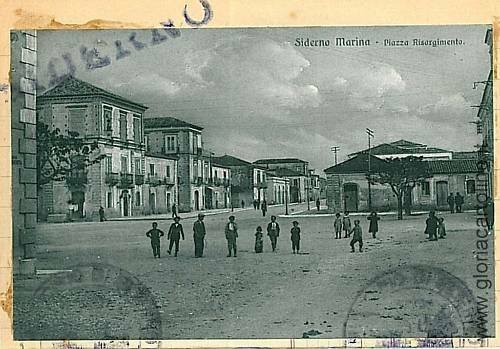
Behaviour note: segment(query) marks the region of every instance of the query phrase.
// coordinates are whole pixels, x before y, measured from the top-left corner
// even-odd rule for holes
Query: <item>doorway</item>
[[[344,184],[344,191],[343,189],[344,197],[344,210],[347,211],[354,212],[358,211],[358,185],[353,183],[346,183],[348,184]]]
[[[156,213],[156,200],[155,193],[151,192],[149,195],[149,203],[150,209],[152,214]]]
[[[195,210],[197,211],[200,210],[199,197],[199,192],[196,190],[194,193],[195,206]]]
[[[448,182],[446,181],[438,181],[436,184],[436,194],[437,206],[446,206],[448,205],[447,201],[448,193]]]
[[[171,193],[167,192],[166,195],[166,199],[167,211],[170,212],[171,212]]]
[[[122,192],[123,206],[123,216],[128,216],[130,215],[129,210],[130,212],[130,204],[129,195],[127,190],[125,190]]]
[[[78,218],[76,219],[83,218],[84,216],[84,211],[85,193],[81,191],[77,191],[75,192],[71,192],[72,197],[71,200],[74,206],[75,205],[76,205],[76,209],[73,213],[73,218]]]

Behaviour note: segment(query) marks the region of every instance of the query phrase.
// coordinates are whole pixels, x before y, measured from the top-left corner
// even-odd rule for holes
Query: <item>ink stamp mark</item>
[[[115,339],[156,339],[161,338],[162,329],[159,308],[154,295],[139,279],[127,271],[109,264],[91,263],[73,266],[70,272],[51,275],[35,290],[31,296],[24,299],[16,299],[15,310],[15,328],[23,328],[22,333],[16,333],[16,338],[22,339],[27,333],[31,338],[44,339],[59,339],[70,338],[77,339],[100,338],[108,340]],[[54,338],[54,333],[60,333],[65,338]],[[43,329],[58,329],[49,333]]]
[[[371,280],[357,295],[351,306],[344,324],[344,337],[366,337],[387,338],[410,337],[435,338],[450,337],[478,337],[478,330],[476,325],[477,313],[477,305],[473,294],[463,281],[442,269],[425,265],[415,265],[396,268],[378,275]]]

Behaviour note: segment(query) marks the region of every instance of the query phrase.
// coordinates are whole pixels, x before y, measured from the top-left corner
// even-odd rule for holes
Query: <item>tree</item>
[[[430,170],[427,162],[421,157],[408,156],[410,157],[396,158],[385,159],[386,165],[380,167],[370,176],[372,183],[385,184],[390,186],[394,194],[396,195],[398,204],[398,220],[403,219],[403,200],[411,197],[411,191],[415,186],[431,176]],[[411,204],[408,200],[406,207],[407,214],[411,214]]]
[[[96,141],[89,141],[79,137],[78,133],[69,131],[67,134],[62,134],[59,128],[51,130],[48,125],[41,122],[37,122],[36,132],[37,140],[37,184],[39,188],[53,181],[64,181],[76,174],[85,173],[88,166],[98,162],[106,156],[98,154],[98,145]]]

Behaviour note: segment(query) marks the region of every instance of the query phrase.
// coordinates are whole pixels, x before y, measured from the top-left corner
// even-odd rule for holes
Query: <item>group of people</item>
[[[449,206],[451,214],[452,213],[461,213],[462,211],[462,207],[464,203],[464,197],[459,194],[461,193],[457,192],[454,197],[453,193],[450,193],[448,197],[447,198],[447,202]]]
[[[180,239],[185,240],[185,235],[179,216],[175,216],[174,221],[170,226],[167,235],[169,242],[168,254],[172,254],[172,249],[175,248],[173,256],[177,257],[179,251]],[[224,230],[228,251],[227,257],[237,257],[237,249],[238,227],[235,216],[230,216]],[[204,221],[204,214],[200,213],[197,220],[193,223],[193,235],[195,250],[195,258],[203,257],[205,236],[206,232]],[[158,229],[158,222],[152,222],[152,228],[146,232],[146,236],[150,239],[154,258],[160,258],[160,238],[166,235],[162,230]],[[270,240],[272,251],[276,252],[278,238],[280,233],[280,225],[276,220],[276,216],[271,216],[271,220],[267,226],[267,234]],[[293,253],[299,253],[300,245],[300,230],[298,221],[293,221],[290,233],[291,233],[292,249]],[[262,226],[257,226],[255,236],[255,253],[263,253],[263,239]]]
[[[446,229],[443,217],[436,217],[435,211],[429,211],[429,216],[426,220],[426,227],[424,232],[427,236],[430,241],[437,241],[439,237],[439,239],[444,239],[446,235]]]
[[[253,202],[254,211],[255,210],[261,210],[264,217],[265,217],[268,209],[268,207],[267,203],[265,199],[261,202],[260,200],[255,199]]]
[[[351,219],[347,210],[342,217],[340,213],[336,213],[334,223],[335,239],[342,239],[342,231],[344,234],[343,238],[349,238],[352,234],[352,238],[350,244],[351,248],[351,252],[355,252],[355,244],[358,243],[359,247],[359,251],[362,253],[363,249],[362,229],[360,224],[360,220],[354,220],[354,226],[352,226]],[[376,212],[372,211],[370,215],[366,218],[370,222],[368,231],[371,233],[373,238],[375,238],[378,231],[378,222],[380,218]]]

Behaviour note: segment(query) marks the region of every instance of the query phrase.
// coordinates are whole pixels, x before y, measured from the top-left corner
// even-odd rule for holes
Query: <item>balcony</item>
[[[201,156],[202,156],[203,152],[203,148],[201,147],[197,147],[196,150],[196,155]]]
[[[107,184],[111,186],[117,185],[120,180],[119,174],[117,173],[109,172],[111,173],[106,173],[105,182]]]
[[[135,174],[135,184],[138,185],[143,185],[144,183],[144,175],[142,174]]]
[[[213,178],[213,185],[216,186],[220,186],[221,184],[221,179],[219,178]]]
[[[153,174],[149,174],[147,178],[147,183],[151,186],[157,186],[161,184],[162,180],[160,176]]]
[[[134,184],[133,179],[133,174],[127,173],[121,173],[120,176],[120,181],[118,187],[121,189],[128,189],[133,188]]]
[[[164,183],[167,185],[174,185],[175,183],[174,178],[172,177],[165,177],[164,179]]]
[[[226,187],[230,187],[231,183],[230,185],[230,180],[228,179],[223,179],[223,186]]]
[[[196,185],[197,184],[199,186],[203,184],[203,178],[201,177],[197,177]]]
[[[69,188],[84,188],[88,182],[87,174],[85,173],[79,172],[77,173],[72,173],[66,178],[66,182]]]
[[[264,189],[267,188],[267,182],[261,181],[257,183],[257,187],[260,189]]]

